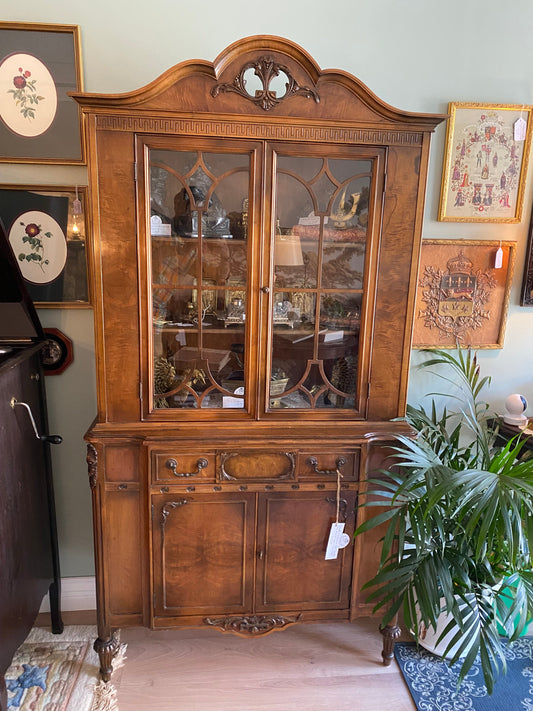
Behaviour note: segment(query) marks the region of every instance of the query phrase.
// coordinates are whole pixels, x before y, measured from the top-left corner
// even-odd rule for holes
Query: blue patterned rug
[[[418,711],[533,711],[533,638],[527,637],[518,640],[506,647],[507,674],[497,678],[493,694],[489,697],[484,682],[479,659],[474,665],[458,690],[457,683],[460,665],[451,668],[437,657],[412,643],[395,643],[395,655]]]

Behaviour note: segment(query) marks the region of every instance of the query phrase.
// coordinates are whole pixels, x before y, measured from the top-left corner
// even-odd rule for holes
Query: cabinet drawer
[[[231,452],[221,452],[220,457],[220,477],[222,481],[274,481],[293,480],[295,472],[295,454],[290,452],[247,450]]]
[[[298,458],[298,475],[300,479],[330,478],[335,479],[337,467],[340,470],[343,480],[355,480],[358,478],[359,462],[359,452],[317,452],[310,451],[308,452],[300,452]]]
[[[198,453],[182,452],[169,450],[164,452],[152,452],[152,481],[157,482],[178,482],[185,481],[190,479],[195,480],[214,481],[215,475],[215,466],[216,458],[213,452]]]

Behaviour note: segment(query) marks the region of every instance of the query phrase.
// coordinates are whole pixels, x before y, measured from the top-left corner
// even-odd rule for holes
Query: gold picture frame
[[[92,304],[90,265],[90,256],[92,244],[88,205],[88,188],[84,186],[0,185],[0,219],[4,225],[7,236],[19,264],[27,291],[38,308],[91,308]]]
[[[23,163],[86,164],[86,152],[83,115],[78,105],[67,93],[83,91],[80,26],[16,22],[0,22],[0,162]]]
[[[448,108],[449,114],[438,217],[439,221],[468,222],[495,222],[516,223],[521,221],[524,195],[524,189],[531,143],[531,106],[451,102]]]
[[[413,348],[455,349],[457,345],[479,349],[495,349],[503,347],[507,314],[516,252],[516,243],[508,241],[446,239],[442,240],[423,240],[415,308],[415,317],[413,335]]]

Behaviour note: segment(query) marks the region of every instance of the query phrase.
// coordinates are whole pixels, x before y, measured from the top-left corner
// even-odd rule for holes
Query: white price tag
[[[336,559],[338,555],[338,550],[347,546],[350,542],[350,536],[344,532],[345,523],[333,523],[331,527],[326,550],[325,559],[327,560]]]
[[[223,408],[244,408],[244,399],[240,398],[227,396],[223,396]],[[244,395],[244,387],[239,387],[234,390],[234,395]]]
[[[514,125],[514,141],[524,141],[526,137],[527,122],[521,117],[517,119]]]
[[[167,223],[163,223],[161,217],[155,215],[151,217],[151,236],[171,236],[171,225]]]
[[[498,269],[502,268],[503,260],[503,251],[501,247],[500,246],[496,252],[494,264],[494,269]]]

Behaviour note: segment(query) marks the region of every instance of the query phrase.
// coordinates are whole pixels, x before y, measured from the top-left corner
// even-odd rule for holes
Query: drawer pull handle
[[[166,461],[166,467],[170,469],[175,476],[180,477],[191,477],[199,475],[202,469],[206,468],[208,465],[208,460],[205,458],[199,458],[196,463],[197,468],[196,471],[190,472],[178,472],[177,469],[178,464],[176,459],[172,458]]]
[[[322,470],[318,469],[318,461],[316,457],[310,457],[305,461],[309,466],[313,468],[314,472],[319,475],[337,475],[338,469],[339,469],[346,464],[346,459],[343,457],[338,457],[336,461],[336,469],[328,470]]]

